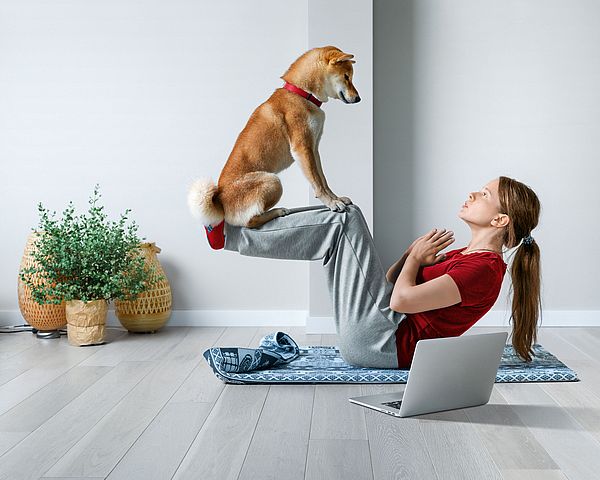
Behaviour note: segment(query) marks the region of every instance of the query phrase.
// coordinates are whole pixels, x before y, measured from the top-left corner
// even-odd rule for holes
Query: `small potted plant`
[[[124,300],[133,300],[161,276],[156,274],[151,266],[146,265],[140,247],[141,242],[136,233],[138,226],[133,222],[127,227],[128,214],[131,210],[127,209],[118,222],[108,222],[103,206],[97,205],[100,195],[97,184],[89,201],[90,207],[87,215],[76,215],[71,201],[60,219],[55,219],[56,212],[50,217],[47,209],[39,202],[40,224],[36,236],[34,254],[35,266],[23,269],[18,274],[31,290],[33,299],[40,304],[59,304],[65,300],[68,340],[71,345],[87,345],[104,343],[105,327],[109,301],[113,299]]]

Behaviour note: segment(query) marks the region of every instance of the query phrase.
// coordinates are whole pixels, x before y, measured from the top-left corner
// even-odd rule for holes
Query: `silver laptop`
[[[380,411],[392,415],[402,417],[475,406],[486,404],[489,400],[508,335],[507,331],[498,333],[478,334],[455,337],[418,340],[406,385],[402,392],[355,397],[349,398],[350,402]]]

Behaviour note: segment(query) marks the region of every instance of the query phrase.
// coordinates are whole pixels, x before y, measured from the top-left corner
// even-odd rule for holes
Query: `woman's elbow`
[[[394,312],[409,314],[416,313],[419,311],[414,309],[414,308],[406,298],[399,298],[391,302],[390,307]]]
[[[390,305],[390,309],[395,312],[400,313],[405,313],[407,312],[402,312],[399,307],[395,304],[391,303]]]

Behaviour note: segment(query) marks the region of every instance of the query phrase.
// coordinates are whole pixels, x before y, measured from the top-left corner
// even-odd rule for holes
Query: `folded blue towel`
[[[278,365],[288,363],[298,357],[300,350],[295,341],[286,333],[280,331],[266,334],[261,340],[258,348],[254,349],[239,347],[217,347],[208,349],[202,354],[214,371],[216,364],[222,370],[229,373],[237,373],[248,372],[272,367]]]

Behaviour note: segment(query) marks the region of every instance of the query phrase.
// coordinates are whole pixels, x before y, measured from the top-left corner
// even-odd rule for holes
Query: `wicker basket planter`
[[[105,342],[105,328],[108,309],[108,302],[102,299],[86,302],[78,300],[73,300],[66,302],[67,333],[69,344],[76,346],[101,344]]]
[[[52,304],[38,304],[32,297],[31,290],[23,281],[19,275],[18,280],[18,298],[19,308],[23,317],[31,326],[40,331],[49,331],[56,330],[62,327],[67,323],[64,302],[58,305]],[[34,249],[34,242],[40,233],[33,233],[29,234],[20,266],[20,271],[26,268],[36,266],[35,262],[32,256]],[[33,279],[40,278],[37,274]]]
[[[153,283],[149,289],[140,294],[135,301],[123,301],[115,300],[115,313],[121,324],[130,332],[155,332],[166,324],[171,314],[172,302],[171,286],[156,255],[162,250],[153,243],[141,243],[141,247],[146,265],[154,267],[155,274],[151,279]],[[158,279],[159,275],[163,278]]]

